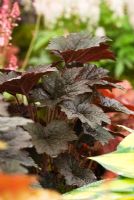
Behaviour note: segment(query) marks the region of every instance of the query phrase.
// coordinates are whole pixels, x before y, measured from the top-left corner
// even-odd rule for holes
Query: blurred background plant
[[[127,0],[125,5],[125,1],[117,1],[113,1],[113,7],[107,0],[108,4],[104,3],[106,1],[102,1],[101,5],[100,6],[101,14],[100,12],[99,26],[103,27],[105,31],[106,35],[112,39],[112,47],[114,51],[116,56],[116,60],[114,64],[113,62],[108,65],[106,64],[108,63],[104,63],[104,66],[107,67],[116,78],[126,78],[132,80],[132,75],[134,71],[134,28],[134,19],[130,12],[130,8],[132,4],[134,1],[129,2],[131,1]]]

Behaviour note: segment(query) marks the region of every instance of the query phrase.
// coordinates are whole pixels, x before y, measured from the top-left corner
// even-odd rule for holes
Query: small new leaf
[[[45,153],[51,156],[52,157],[54,157],[68,149],[68,142],[70,141],[77,140],[77,136],[75,135],[73,130],[71,130],[71,129],[67,123],[63,121],[56,120],[51,122],[45,127],[38,123],[36,124],[29,124],[24,127],[31,135],[32,137],[33,144],[39,154]]]

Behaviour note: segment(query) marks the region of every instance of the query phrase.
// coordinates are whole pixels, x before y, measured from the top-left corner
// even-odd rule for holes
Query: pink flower
[[[5,40],[3,36],[0,36],[0,45],[1,47],[4,46]]]
[[[7,47],[6,56],[8,62],[5,63],[5,67],[6,69],[15,70],[18,68],[18,60],[16,56],[16,55],[18,52],[18,48],[11,45]]]
[[[17,19],[20,15],[20,11],[19,6],[17,2],[16,1],[13,5],[10,15],[13,19]]]
[[[11,52],[12,54],[12,55],[8,61],[7,59],[9,58],[4,56],[7,55],[10,48],[9,49],[10,43],[10,41],[12,37],[12,33],[15,26],[17,25],[16,22],[19,18],[20,14],[20,11],[18,3],[16,2],[12,4],[10,0],[3,0],[3,3],[1,7],[0,8],[0,57],[3,57],[1,65],[8,68],[8,67],[11,68],[11,66],[15,68],[16,68],[17,64],[17,58],[14,53],[15,52]],[[3,62],[4,60],[4,64]]]

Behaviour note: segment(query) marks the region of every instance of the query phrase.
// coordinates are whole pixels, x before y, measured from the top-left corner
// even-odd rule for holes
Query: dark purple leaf
[[[106,43],[111,40],[106,37],[93,37],[86,33],[80,32],[82,33],[72,33],[66,37],[63,36],[53,39],[48,46],[48,49],[52,51],[55,54],[63,59],[66,63],[77,62],[81,63],[85,63],[93,61],[97,61],[101,59],[114,59],[114,57],[113,53],[109,50],[109,45]]]
[[[103,84],[103,79],[107,77],[108,77],[108,70],[102,68],[98,68],[96,65],[86,64],[82,69],[80,74],[79,75],[80,80],[88,80],[88,85],[91,86],[95,85],[96,84]]]
[[[13,94],[13,95],[17,93],[26,95],[33,87],[43,75],[50,72],[57,71],[57,69],[53,67],[52,69],[51,65],[46,65],[48,66],[40,66],[33,69],[28,70],[27,72],[22,72],[24,73],[19,74],[15,72],[4,73],[0,74],[0,91],[1,93],[5,91],[10,93]]]
[[[1,151],[0,154],[0,171],[8,173],[26,173],[29,171],[25,168],[27,167],[31,167],[32,166],[37,167],[33,160],[26,151],[19,151],[21,150],[14,152],[16,151],[4,150],[6,151]]]
[[[32,137],[33,144],[39,154],[45,153],[51,156],[51,157],[56,156],[62,152],[63,152],[68,149],[68,142],[71,141],[76,140],[77,138],[77,137],[66,122],[57,120],[51,122],[45,127],[44,127],[40,124],[30,124],[24,127],[31,135]]]
[[[115,138],[109,133],[111,132],[109,132],[104,128],[98,125],[97,125],[95,129],[93,129],[87,124],[83,124],[83,130],[84,134],[90,135],[91,136],[97,141],[98,141],[103,145],[108,143],[109,141],[110,140]]]
[[[16,127],[17,126],[22,126],[27,124],[28,123],[32,122],[32,120],[25,118],[21,117],[17,117],[18,116],[14,117],[0,117],[0,131],[8,131]]]
[[[90,183],[94,181],[95,181],[96,178],[92,171],[89,169],[87,169],[80,167],[78,161],[77,162],[74,158],[67,154],[63,154],[59,156],[59,157],[54,160],[54,162],[60,173],[62,175],[65,177],[66,183],[68,185],[81,187],[82,186]]]
[[[6,132],[2,132],[0,135],[0,140],[2,140],[6,142],[8,146],[8,150],[10,147],[11,152],[13,148],[14,151],[18,151],[17,150],[29,147],[32,147],[31,138],[30,134],[26,131],[25,131],[21,128],[17,127],[16,129],[10,130]]]
[[[91,103],[86,99],[84,102],[83,97],[84,96],[78,96],[73,100],[68,100],[62,101],[64,102],[60,105],[61,107],[61,111],[65,112],[66,116],[67,114],[68,119],[72,119],[79,118],[82,123],[86,123],[93,128],[95,128],[97,124],[101,125],[103,121],[104,122],[109,124],[110,123],[110,119],[108,117],[103,111],[102,109],[95,105]]]
[[[26,166],[27,167],[32,166],[36,166],[34,162],[27,152],[22,149],[32,147],[31,138],[31,137],[28,132],[24,131],[23,129],[18,127],[5,132],[5,131],[0,133],[0,140],[7,143],[7,149],[5,150],[1,150],[0,153],[0,171],[15,173],[18,172],[27,172]]]
[[[122,104],[116,100],[114,99],[108,98],[110,97],[105,97],[101,95],[99,95],[100,105],[105,108],[109,108],[110,109],[109,112],[111,111],[115,111],[122,112],[127,114],[131,114],[134,115],[134,112],[130,110]]]
[[[52,106],[57,104],[65,99],[71,99],[80,94],[87,93],[91,92],[92,91],[90,87],[88,85],[88,80],[81,80],[78,78],[80,71],[81,73],[82,68],[69,68],[71,69],[66,69],[60,73],[52,73],[48,76],[43,78],[42,85],[36,88],[31,91],[31,99],[32,97],[35,101],[39,101],[42,105],[47,105]]]

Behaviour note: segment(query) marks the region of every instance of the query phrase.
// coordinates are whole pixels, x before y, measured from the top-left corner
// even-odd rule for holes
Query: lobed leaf
[[[127,114],[131,114],[134,115],[134,111],[129,110],[129,109],[119,102],[117,100],[109,98],[110,97],[106,97],[99,95],[100,103],[102,106],[113,110],[114,111],[122,112]]]
[[[28,170],[24,167],[31,166],[36,166],[34,162],[27,152],[22,149],[32,147],[31,138],[31,137],[28,132],[24,131],[23,129],[18,127],[19,128],[15,128],[6,132],[1,132],[0,135],[0,140],[1,140],[7,144],[7,148],[1,151],[0,152],[0,171],[9,172],[11,173],[22,172],[26,173],[27,171]]]
[[[80,94],[87,93],[91,92],[92,91],[90,87],[87,85],[88,81],[83,79],[81,80],[78,78],[77,78],[82,69],[83,68],[74,68],[70,69],[66,69],[62,72],[56,73],[50,73],[52,74],[48,76],[43,78],[42,83],[42,85],[41,85],[33,90],[32,90],[31,94],[31,98],[32,98],[36,101],[42,102],[40,103],[44,105],[48,105],[52,106],[55,105],[59,103],[65,99],[71,99]]]
[[[92,136],[95,140],[99,141],[102,145],[106,144],[110,141],[108,140],[114,139],[114,138],[107,130],[102,127],[98,125],[97,125],[95,129],[93,129],[87,124],[83,124],[83,130],[84,134],[86,134]]]
[[[108,70],[101,68],[96,67],[96,65],[90,64],[86,64],[81,71],[79,77],[80,75],[80,79],[84,80],[88,80],[88,84],[89,86],[93,86],[95,84],[99,84],[103,83],[102,80],[107,77],[108,77]]]
[[[27,124],[28,123],[32,122],[32,120],[22,117],[0,117],[0,131],[9,131],[11,129],[16,127],[17,126],[22,126]]]
[[[73,100],[69,100],[63,101],[63,103],[59,106],[61,107],[61,111],[65,112],[66,116],[67,114],[68,119],[72,119],[79,118],[82,123],[86,123],[93,128],[95,128],[97,124],[101,125],[103,123],[101,122],[110,123],[110,119],[108,117],[103,111],[102,109],[95,105],[89,103],[89,100],[85,99],[84,101],[83,96],[78,96]]]
[[[26,95],[33,87],[43,75],[49,72],[56,71],[56,68],[50,66],[52,65],[46,65],[42,66],[41,66],[34,68],[28,70],[28,71],[21,73],[18,74],[17,72],[13,71],[12,71],[8,73],[1,73],[0,76],[0,91],[1,93],[6,91],[14,95],[17,93]]]
[[[77,140],[77,137],[66,122],[58,120],[56,120],[51,122],[45,127],[38,123],[34,124],[28,124],[27,126],[23,127],[31,134],[33,143],[36,149],[39,154],[45,153],[51,156],[52,157],[56,156],[62,152],[63,152],[68,149],[68,142],[70,141]]]
[[[28,132],[23,130],[22,128],[18,127],[16,128],[15,128],[6,132],[1,132],[0,135],[0,140],[2,140],[7,143],[8,149],[10,148],[11,151],[12,149],[17,151],[17,150],[29,147],[32,147],[31,138],[31,137]]]
[[[67,185],[79,186],[79,187],[92,182],[95,181],[96,178],[92,171],[90,169],[86,169],[81,167],[79,167],[79,163],[72,157],[67,154],[63,154],[59,156],[59,157],[54,160],[54,163],[56,166],[61,175],[63,175],[65,178]]]
[[[52,52],[61,58],[67,63],[75,62],[84,63],[90,62],[93,61],[97,61],[101,59],[114,59],[114,57],[113,53],[109,50],[109,46],[106,42],[111,41],[106,37],[93,37],[91,36],[87,33],[82,32],[80,33],[72,33],[65,37],[63,36],[53,39],[48,46],[47,50],[48,49],[52,51]]]

